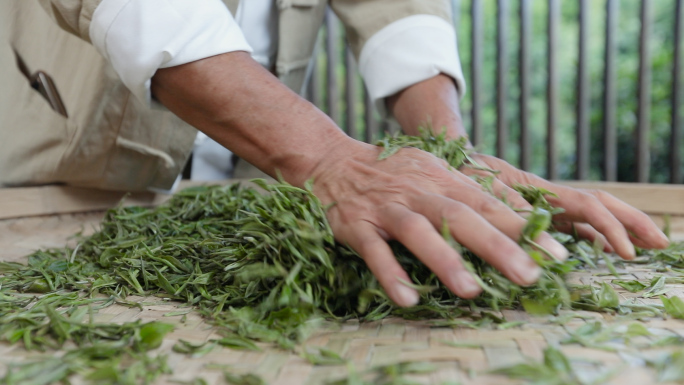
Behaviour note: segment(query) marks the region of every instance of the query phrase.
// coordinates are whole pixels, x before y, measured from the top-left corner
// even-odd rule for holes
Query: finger
[[[598,198],[581,190],[571,188],[553,184],[533,175],[527,175],[533,185],[544,188],[556,194],[558,197],[548,196],[547,199],[552,205],[563,208],[566,211],[562,214],[557,215],[557,218],[573,222],[585,222],[604,235],[607,240],[614,248],[616,253],[625,259],[634,259],[635,253],[626,230],[622,223],[613,214]]]
[[[639,247],[650,248],[666,248],[669,244],[669,240],[648,215],[638,210],[608,193],[600,190],[590,190],[589,193],[597,198],[631,233],[630,238],[633,239],[633,243]]]
[[[647,249],[650,248],[662,248],[660,247],[654,247],[640,239],[635,237],[631,235],[629,235],[630,240],[634,246],[641,248]]]
[[[459,184],[447,191],[447,197],[465,204],[476,212],[499,230],[515,241],[519,239],[523,229],[527,223],[525,219],[519,215],[505,204],[494,197],[490,195],[482,193],[477,187],[467,185]],[[567,249],[550,236],[547,232],[541,232],[543,233],[534,241],[547,250],[559,260],[565,260],[568,256]],[[462,175],[455,174],[455,178],[468,178]]]
[[[554,223],[554,228],[559,231],[565,233],[578,236],[579,238],[587,240],[593,243],[597,242],[603,247],[603,251],[608,252],[614,252],[614,248],[610,244],[604,236],[591,226],[585,223],[561,222],[563,223]]]
[[[358,252],[393,302],[404,308],[418,304],[419,296],[415,290],[401,283],[399,278],[407,282],[411,282],[410,278],[397,261],[391,249],[385,240],[379,235],[374,225],[364,222],[353,227],[353,231],[346,237],[347,243],[351,248]]]
[[[480,293],[481,288],[466,269],[458,252],[449,246],[425,217],[410,210],[404,206],[397,204],[388,206],[384,213],[385,217],[384,227],[393,239],[397,240],[405,246],[433,272],[447,288],[457,295],[463,298],[472,298]]]
[[[441,228],[443,219],[447,222],[451,234],[455,240],[465,246],[517,284],[522,285],[529,285],[535,282],[541,273],[541,269],[527,254],[520,246],[467,206],[444,197],[435,195],[429,199],[423,199],[415,203],[413,209],[422,214],[430,221],[430,227]],[[419,238],[414,240],[416,249],[424,248]],[[427,254],[428,250],[420,250]]]
[[[629,239],[627,232],[622,224],[613,216],[611,212],[596,199],[588,194],[577,191],[572,193],[572,197],[564,199],[565,203],[557,205],[563,207],[566,211],[559,217],[573,221],[586,222],[602,234],[614,248],[617,254],[626,259],[633,259],[635,256],[634,249]],[[563,196],[567,197],[569,194]]]
[[[493,183],[493,188],[496,196],[501,199],[505,199],[513,208],[525,210],[532,210],[533,208],[517,191],[504,184],[504,183],[497,179],[495,179]]]
[[[505,201],[513,208],[524,210],[531,210],[532,206],[515,190],[494,177],[491,186],[491,192],[498,198]],[[462,169],[462,173],[466,175],[477,175],[481,177],[493,177],[491,173],[485,171],[469,168]]]

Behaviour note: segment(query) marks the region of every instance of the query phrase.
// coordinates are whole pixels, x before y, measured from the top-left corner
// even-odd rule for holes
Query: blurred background
[[[682,55],[684,43],[682,22],[684,10],[682,0],[452,0],[454,26],[457,32],[458,48],[468,89],[460,105],[465,127],[479,151],[502,157],[512,164],[550,179],[578,179],[682,184],[684,177],[684,95]],[[344,44],[344,28],[330,11],[319,37],[317,59],[307,97],[329,115],[353,137],[371,142],[398,129],[392,123],[382,121],[369,103],[353,57]]]

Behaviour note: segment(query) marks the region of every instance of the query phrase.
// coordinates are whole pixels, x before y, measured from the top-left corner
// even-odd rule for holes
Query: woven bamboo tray
[[[304,345],[308,347],[324,347],[336,352],[353,363],[358,370],[401,362],[429,362],[434,364],[436,371],[410,378],[421,384],[441,384],[447,381],[464,384],[514,384],[522,382],[486,373],[490,370],[530,359],[541,360],[543,349],[550,344],[555,346],[573,330],[586,322],[601,320],[608,324],[630,323],[612,315],[587,312],[574,312],[586,319],[575,318],[564,325],[553,324],[547,317],[534,317],[519,311],[505,311],[500,315],[511,321],[526,321],[521,326],[507,330],[433,327],[426,321],[410,321],[391,319],[369,323],[348,322],[341,325],[324,325],[313,331]],[[197,314],[190,312],[182,323],[182,316],[164,316],[169,312],[188,309],[184,304],[156,298],[129,298],[144,303],[143,311],[116,305],[100,310],[97,321],[116,322],[159,320],[177,325],[176,330],[168,335],[158,352],[169,356],[169,365],[175,373],[159,378],[158,384],[175,383],[201,377],[211,384],[224,383],[221,370],[206,369],[207,364],[225,365],[234,373],[256,373],[268,383],[282,385],[323,384],[327,381],[345,377],[348,369],[344,366],[314,366],[295,354],[261,343],[261,351],[241,351],[219,348],[198,359],[172,352],[172,346],[180,339],[192,342],[202,342],[219,336]],[[38,248],[63,246],[77,232],[92,233],[104,214],[100,211],[85,213],[57,214],[0,220],[0,260],[23,262],[29,252]],[[656,382],[654,372],[625,352],[615,353],[572,345],[560,345],[560,349],[571,359],[577,371],[587,378],[592,378],[609,369],[619,370],[609,384],[648,384]],[[25,351],[20,345],[11,346],[0,343],[0,376],[4,374],[8,364],[37,358],[46,353]],[[669,319],[655,319],[644,323],[655,336],[675,335],[684,336],[684,321]],[[602,269],[571,274],[569,280],[586,284],[614,279]],[[648,279],[653,273],[635,266],[629,266],[619,272],[627,279]],[[671,220],[675,239],[684,239],[684,215],[676,210]],[[670,285],[669,294],[684,297],[684,285]],[[638,295],[617,290],[624,300]],[[444,342],[458,342],[462,347],[449,346]],[[662,221],[661,213],[652,213],[657,221]],[[684,195],[672,194],[674,198],[680,197],[684,205]],[[657,299],[642,301],[658,303]],[[669,206],[677,208],[677,201]]]

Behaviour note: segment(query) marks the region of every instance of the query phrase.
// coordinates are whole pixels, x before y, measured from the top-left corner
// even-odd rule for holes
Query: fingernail
[[[471,297],[476,295],[480,293],[481,289],[478,284],[468,271],[464,270],[460,270],[455,275],[455,282],[456,286],[460,288],[460,294],[466,297]]]
[[[542,233],[537,239],[537,243],[542,247],[548,251],[553,255],[559,260],[563,261],[567,259],[569,255],[568,250],[561,244],[554,239],[547,233]]]
[[[636,258],[636,251],[634,245],[630,243],[632,242],[627,242],[628,244],[626,247],[627,254],[625,255],[625,259],[632,260]]]
[[[659,235],[661,239],[661,240],[664,244],[669,245],[670,241],[670,240],[663,231],[659,231]]]
[[[419,295],[415,290],[408,287],[400,283],[395,285],[395,294],[397,298],[397,304],[404,307],[408,307],[416,305],[419,301]]]
[[[513,266],[513,273],[517,275],[522,285],[530,285],[536,282],[539,278],[542,272],[541,268],[532,261],[533,262],[529,264],[523,263],[518,263]],[[530,259],[529,256],[525,255],[525,258]]]

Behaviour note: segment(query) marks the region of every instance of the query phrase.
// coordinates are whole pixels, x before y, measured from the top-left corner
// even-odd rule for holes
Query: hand
[[[633,259],[635,255],[634,245],[644,248],[666,248],[670,242],[647,215],[603,191],[576,189],[552,183],[530,173],[519,170],[502,160],[494,157],[475,153],[472,157],[479,165],[500,171],[493,185],[495,193],[499,196],[505,195],[513,206],[519,208],[529,208],[529,204],[516,192],[510,187],[516,184],[529,185],[543,188],[555,193],[557,197],[546,197],[552,205],[565,209],[564,213],[554,216],[554,227],[560,231],[571,233],[575,231],[580,237],[603,244],[605,251],[616,253],[625,259]],[[464,167],[461,171],[467,174],[492,175],[488,173]]]
[[[443,219],[447,222],[450,231],[455,240],[471,250],[519,285],[530,285],[536,281],[542,271],[516,242],[526,221],[506,205],[485,191],[474,181],[460,172],[451,170],[446,162],[420,150],[405,148],[385,160],[378,160],[381,148],[349,140],[327,156],[313,171],[314,192],[324,204],[336,203],[328,212],[328,218],[337,240],[347,244],[359,253],[392,300],[403,307],[418,303],[418,294],[399,280],[411,281],[409,277],[396,260],[386,241],[393,239],[399,241],[436,274],[442,283],[454,293],[465,298],[472,298],[482,290],[464,267],[461,257],[440,235]],[[547,233],[543,233],[535,240],[561,260],[567,258],[567,251]]]
[[[587,191],[556,185],[534,175],[517,169],[502,160],[489,156],[476,154],[472,157],[481,165],[500,171],[493,186],[496,194],[500,196],[505,194],[509,202],[516,208],[526,209],[531,207],[517,192],[510,188],[515,184],[531,185],[544,188],[557,194],[558,198],[548,197],[549,203],[565,209],[565,214],[554,216],[554,225],[556,229],[571,233],[575,231],[582,237],[592,241],[597,240],[603,244],[608,252],[616,252],[622,257],[628,259],[634,258],[634,245],[646,248],[667,248],[668,241],[664,234],[659,230],[648,216],[603,191]],[[458,104],[458,94],[453,81],[444,75],[440,75],[409,87],[388,99],[388,106],[408,135],[419,135],[417,127],[425,125],[426,119],[436,133],[441,133],[444,128],[449,138],[456,138],[466,135],[460,116]],[[473,169],[463,168],[461,171],[469,175],[475,174],[490,175]]]

